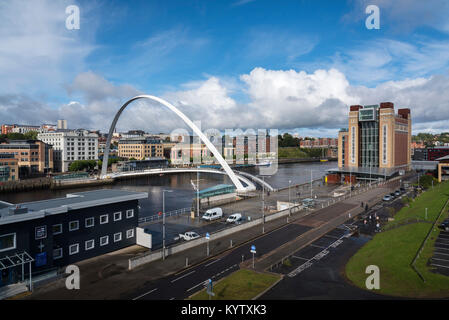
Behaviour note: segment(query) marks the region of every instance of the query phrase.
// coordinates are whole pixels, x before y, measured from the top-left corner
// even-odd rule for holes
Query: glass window
[[[53,235],[61,234],[63,232],[62,229],[62,224],[57,224],[52,226],[52,231]]]
[[[79,229],[79,221],[77,220],[75,221],[73,221],[69,222],[69,231],[74,231]]]
[[[95,226],[94,225],[94,217],[89,217],[91,218],[86,218],[85,221],[85,226],[86,228],[91,227]]]
[[[59,259],[63,257],[63,249],[61,248],[57,248],[53,250],[53,259]]]
[[[122,212],[118,212],[114,213],[114,221],[118,221],[122,219]]]
[[[89,250],[94,248],[95,246],[95,242],[92,238],[92,240],[89,240],[85,241],[85,250]]]
[[[0,252],[15,249],[16,247],[16,233],[12,233],[10,234],[0,235]]]
[[[117,242],[122,240],[122,234],[121,232],[119,233],[114,234],[114,242]]]
[[[126,218],[130,218],[134,217],[134,210],[132,209],[128,210],[126,212]]]
[[[134,237],[134,229],[131,229],[126,231],[126,235],[127,239]]]
[[[79,253],[79,244],[73,244],[69,246],[69,255],[71,255]]]
[[[108,223],[108,214],[104,215],[101,215],[100,218],[100,224],[104,224]]]
[[[100,238],[100,246],[103,246],[108,244],[109,242],[109,236],[104,236]]]

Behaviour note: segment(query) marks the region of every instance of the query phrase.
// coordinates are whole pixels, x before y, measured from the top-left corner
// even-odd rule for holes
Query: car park
[[[231,215],[227,218],[226,222],[229,223],[240,223],[243,219],[241,214],[239,213],[235,213]]]
[[[222,218],[223,216],[223,212],[221,208],[214,208],[207,210],[203,216],[202,217],[203,220],[210,221]]]
[[[440,228],[446,231],[449,231],[449,219],[445,219],[440,225]]]

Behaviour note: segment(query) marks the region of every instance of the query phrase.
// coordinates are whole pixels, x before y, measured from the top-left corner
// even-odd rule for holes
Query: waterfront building
[[[411,165],[411,118],[410,109],[406,108],[398,109],[398,114],[395,114],[394,105],[390,102],[385,102],[378,105],[372,105],[364,106],[356,105],[350,106],[349,116],[348,129],[340,130],[338,140],[338,170],[331,170],[336,174],[343,173],[349,176],[352,172],[353,177],[366,178],[367,175],[382,176],[385,178],[392,176],[403,170],[409,170]],[[332,177],[333,180],[338,177]]]
[[[142,138],[136,138],[120,139],[118,145],[118,153],[119,157],[126,158],[128,159],[133,158],[139,160],[143,160],[149,158],[159,157],[162,158],[163,156],[163,146],[161,140],[157,138],[152,138],[148,137],[146,138],[140,137]]]
[[[17,160],[18,166],[18,174],[16,175],[16,179],[20,179],[49,173],[53,171],[53,150],[51,145],[39,140],[13,140],[0,144],[0,154],[13,154]]]
[[[13,153],[0,153],[0,182],[12,181],[16,181],[19,180],[19,171],[18,160]]]
[[[168,159],[162,158],[154,157],[156,158],[151,158],[144,160],[121,161],[117,163],[112,164],[112,172],[122,172],[137,171],[150,169],[163,168],[168,168]]]
[[[137,244],[136,230],[138,226],[138,219],[139,209],[138,200],[149,197],[147,193],[105,189],[93,191],[69,194],[63,198],[17,204],[10,204],[0,201],[0,269],[0,287],[20,280],[24,271],[21,263],[13,267],[7,258],[17,261],[17,257],[25,256],[34,260],[31,265],[32,274],[43,273],[56,270],[61,267]],[[27,267],[24,273],[29,273]]]
[[[38,134],[38,139],[53,146],[54,152],[54,167],[56,172],[67,172],[71,163],[77,160],[98,160],[98,133],[93,133],[83,129],[74,130],[64,129],[59,129],[53,132],[44,132]]]
[[[15,127],[10,131],[13,133],[19,133],[24,134],[33,131],[38,132],[42,129],[41,128],[40,126],[22,125],[15,125]]]

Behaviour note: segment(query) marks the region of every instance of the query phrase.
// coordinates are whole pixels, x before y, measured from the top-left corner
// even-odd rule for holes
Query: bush
[[[424,175],[419,178],[419,185],[424,188],[427,189],[432,186],[432,180],[434,186],[438,184],[438,180],[432,176],[428,175]]]

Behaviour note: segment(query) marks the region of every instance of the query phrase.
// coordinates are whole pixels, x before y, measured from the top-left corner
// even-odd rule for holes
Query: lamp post
[[[289,216],[291,216],[291,199],[290,192],[291,180],[289,180],[289,205],[288,203],[289,209]]]
[[[263,184],[262,201],[262,232],[264,235],[264,228],[265,216],[264,211],[265,213],[264,197],[264,176],[262,176]]]
[[[199,189],[200,191],[199,184],[199,171],[197,171],[197,215],[199,220],[200,215],[199,202]],[[198,166],[197,168],[199,169],[200,167]]]
[[[165,260],[165,192],[174,192],[171,190],[165,190],[164,188],[163,193],[163,253],[163,260]]]

